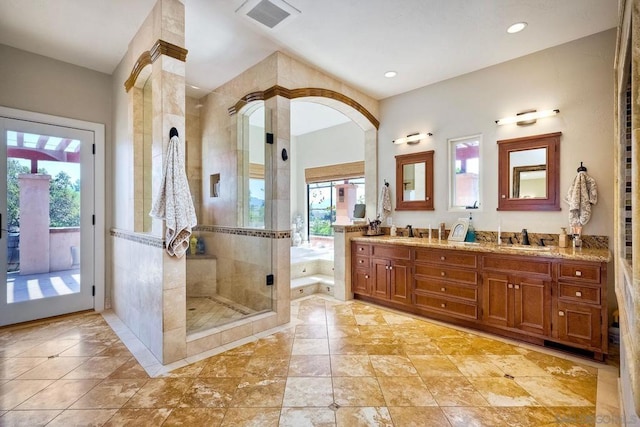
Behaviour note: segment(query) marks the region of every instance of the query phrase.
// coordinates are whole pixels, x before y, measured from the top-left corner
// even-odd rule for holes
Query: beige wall
[[[415,227],[423,227],[443,221],[449,225],[465,213],[447,211],[448,197],[447,139],[482,134],[481,159],[481,209],[473,214],[474,225],[480,230],[496,230],[500,220],[503,231],[519,231],[525,227],[531,232],[559,233],[568,223],[568,204],[561,202],[561,212],[497,212],[497,140],[561,131],[560,154],[560,195],[564,198],[582,160],[588,168],[588,172],[598,183],[599,196],[591,220],[584,228],[584,234],[613,236],[614,183],[612,174],[613,162],[613,67],[616,31],[610,30],[595,35],[383,100],[380,104],[381,116],[378,149],[378,177],[395,183],[395,155],[434,149],[435,212],[393,212],[394,222],[399,225],[411,224]],[[541,109],[560,108],[560,115],[542,120],[531,126],[496,126],[494,120],[533,108]],[[391,140],[414,131],[430,132],[434,135],[413,146],[392,144]]]
[[[105,140],[109,141],[111,136],[111,76],[92,70],[13,48],[0,44],[0,105],[23,110],[105,124],[107,131]]]

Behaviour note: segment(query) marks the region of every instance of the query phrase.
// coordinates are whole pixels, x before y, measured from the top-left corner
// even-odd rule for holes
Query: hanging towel
[[[153,207],[150,213],[151,217],[166,220],[166,250],[170,256],[182,257],[189,248],[189,241],[193,228],[197,224],[197,220],[189,188],[184,165],[184,155],[181,151],[181,144],[178,136],[174,135],[170,138],[165,161],[162,182]]]
[[[565,200],[569,205],[569,224],[572,226],[583,226],[590,220],[592,205],[597,204],[597,186],[595,180],[584,171],[578,173],[569,189]]]
[[[382,221],[391,214],[392,205],[391,204],[391,197],[389,185],[385,184],[382,188],[379,204],[381,209],[380,216],[380,221]]]

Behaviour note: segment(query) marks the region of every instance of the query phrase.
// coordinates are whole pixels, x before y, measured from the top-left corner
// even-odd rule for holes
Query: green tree
[[[80,225],[80,194],[75,184],[71,182],[71,177],[65,172],[61,170],[50,183],[50,227],[75,227]]]
[[[25,165],[21,165],[19,161],[15,159],[8,159],[7,164],[7,212],[8,220],[7,225],[9,229],[15,228],[19,227],[20,216],[19,215],[19,196],[20,192],[19,190],[18,175],[30,172],[30,168]]]

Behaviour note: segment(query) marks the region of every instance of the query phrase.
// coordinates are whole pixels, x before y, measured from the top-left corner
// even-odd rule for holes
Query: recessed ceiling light
[[[508,27],[507,32],[511,34],[517,33],[523,30],[528,24],[525,22],[517,22]]]
[[[388,71],[384,73],[384,76],[388,78],[392,78],[396,76],[397,74],[397,72],[395,71]]]
[[[200,88],[200,87],[193,85],[189,85],[192,89],[199,90]]]

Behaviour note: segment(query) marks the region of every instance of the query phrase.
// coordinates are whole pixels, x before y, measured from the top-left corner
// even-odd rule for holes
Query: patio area
[[[39,274],[21,275],[17,272],[13,272],[7,273],[7,303],[15,303],[76,293],[80,292],[80,272],[79,268],[72,269]]]

